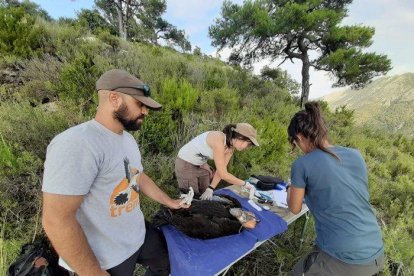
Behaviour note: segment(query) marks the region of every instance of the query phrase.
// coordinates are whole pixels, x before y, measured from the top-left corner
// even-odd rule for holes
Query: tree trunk
[[[302,72],[301,70],[302,76],[302,90],[300,102],[300,107],[302,108],[304,104],[308,101],[309,96],[310,84],[309,85],[310,75],[309,76],[310,65],[309,58],[307,54],[305,54],[302,60]]]
[[[127,40],[126,27],[127,22],[125,22],[124,17],[124,13],[123,9],[122,0],[118,0],[118,5],[117,9],[118,17],[118,25],[119,35],[122,39]]]

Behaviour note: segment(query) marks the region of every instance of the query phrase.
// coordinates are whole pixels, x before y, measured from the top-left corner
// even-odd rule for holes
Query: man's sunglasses
[[[151,93],[149,85],[145,84],[141,85],[129,86],[117,87],[112,90],[115,90],[119,88],[132,88],[140,90],[144,92],[144,96],[146,97],[150,97],[151,95]]]

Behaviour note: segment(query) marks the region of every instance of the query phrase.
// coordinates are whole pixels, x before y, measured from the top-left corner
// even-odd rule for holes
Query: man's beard
[[[134,119],[128,119],[128,109],[127,107],[124,103],[119,109],[118,111],[114,111],[113,115],[115,119],[117,119],[123,126],[125,130],[130,131],[135,131],[140,129],[142,123],[137,120],[142,119],[144,119],[145,115],[141,115]]]

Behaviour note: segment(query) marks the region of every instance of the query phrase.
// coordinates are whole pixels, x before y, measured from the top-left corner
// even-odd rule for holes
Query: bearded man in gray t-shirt
[[[133,275],[136,262],[148,266],[147,275],[168,275],[170,271],[168,255],[165,240],[160,232],[152,227],[145,221],[140,208],[139,190],[159,203],[174,209],[189,207],[178,200],[172,199],[162,191],[158,187],[144,172],[141,162],[141,157],[138,145],[132,135],[127,132],[138,130],[149,110],[157,110],[161,108],[160,104],[150,98],[150,89],[146,84],[123,70],[114,69],[103,74],[95,84],[98,92],[99,104],[95,119],[73,127],[56,136],[48,146],[43,181],[43,215],[42,220],[45,231],[60,257],[59,264],[68,270],[81,275]]]

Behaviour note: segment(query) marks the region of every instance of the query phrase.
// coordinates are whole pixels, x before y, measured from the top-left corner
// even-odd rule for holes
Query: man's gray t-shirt
[[[316,244],[326,253],[346,263],[355,264],[363,264],[371,262],[383,252],[383,243],[380,229],[373,210],[369,202],[368,179],[366,164],[358,150],[336,146],[329,149],[339,156],[340,160],[318,149],[311,152],[299,158],[293,163],[291,173],[292,185],[299,188],[305,188],[305,200],[314,217],[317,237]]]
[[[144,218],[139,206],[139,195],[128,180],[134,173],[143,171],[140,152],[135,139],[128,133],[116,134],[94,120],[92,120],[71,128],[56,136],[48,146],[45,165],[42,190],[48,193],[64,195],[84,195],[84,199],[76,215],[91,248],[103,269],[109,269],[123,262],[140,248],[144,241],[145,233],[145,227]],[[72,270],[61,258],[58,262],[67,269]]]

